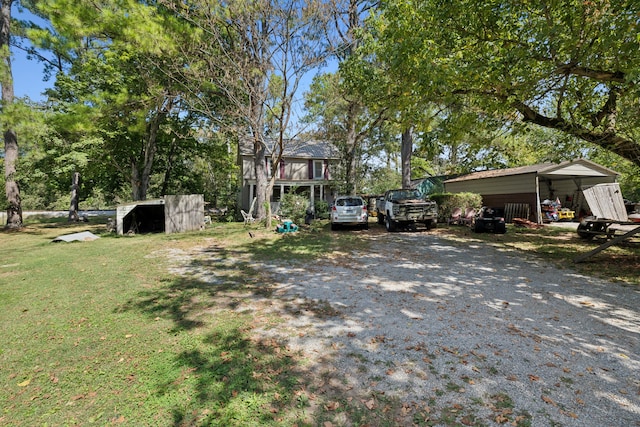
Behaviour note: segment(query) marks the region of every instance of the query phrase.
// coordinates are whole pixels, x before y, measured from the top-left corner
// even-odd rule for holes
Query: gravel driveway
[[[441,422],[447,418],[468,425],[594,426],[640,426],[640,292],[635,288],[579,275],[569,268],[560,269],[517,252],[504,252],[483,243],[457,242],[445,239],[432,232],[378,233],[361,233],[363,239],[372,239],[371,250],[329,257],[309,265],[284,261],[261,266],[277,284],[275,296],[289,307],[287,320],[279,331],[263,331],[287,336],[290,347],[322,360],[346,388],[363,396],[383,396],[400,400],[413,410],[432,415]],[[323,316],[309,306],[324,307]]]

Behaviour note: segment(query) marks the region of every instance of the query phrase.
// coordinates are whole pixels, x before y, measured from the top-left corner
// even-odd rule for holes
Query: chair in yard
[[[475,209],[471,208],[467,208],[465,212],[465,216],[461,218],[461,224],[467,225],[470,226],[472,225],[476,215],[476,213]]]
[[[251,213],[248,213],[243,210],[241,210],[241,214],[242,214],[244,220],[244,224],[247,225],[252,223],[256,220],[255,219]]]
[[[449,225],[457,225],[461,224],[462,210],[461,208],[457,208],[453,210],[449,219],[448,222]]]

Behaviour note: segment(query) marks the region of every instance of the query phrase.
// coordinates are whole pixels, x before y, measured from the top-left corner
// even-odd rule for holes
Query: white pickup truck
[[[430,229],[437,226],[438,209],[437,202],[424,198],[418,190],[410,189],[396,189],[387,191],[384,196],[378,199],[376,205],[377,219],[379,224],[384,224],[388,232],[396,231],[399,228],[404,228],[421,224]]]

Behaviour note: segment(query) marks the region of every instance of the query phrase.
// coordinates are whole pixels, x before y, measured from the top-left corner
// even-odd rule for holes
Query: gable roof
[[[285,144],[283,157],[288,158],[311,159],[339,159],[339,153],[336,147],[329,142],[318,140],[300,140],[288,139]],[[241,155],[246,156],[253,156],[253,151],[249,141],[245,140],[240,146]],[[272,141],[267,141],[267,154],[271,154],[275,143]]]
[[[612,170],[585,159],[576,159],[578,160],[566,161],[559,164],[547,163],[511,168],[475,172],[444,181],[447,183],[476,180],[490,178],[530,174],[551,178],[583,176],[595,177],[618,176],[618,172]]]

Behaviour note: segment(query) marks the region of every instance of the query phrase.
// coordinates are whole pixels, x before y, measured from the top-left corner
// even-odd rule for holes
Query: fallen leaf
[[[528,375],[528,376],[531,381],[538,381],[540,378],[541,377],[531,374]]]
[[[375,401],[373,398],[367,401],[362,401],[365,406],[370,410],[373,410],[375,407]]]
[[[340,406],[339,402],[335,401],[331,402],[328,402],[326,406],[325,404],[325,409],[328,410],[332,411],[336,410]]]
[[[563,411],[561,410],[560,412],[565,415],[575,419],[579,418],[578,417],[578,415],[572,412],[567,411]]]
[[[508,422],[509,420],[508,418],[502,415],[498,415],[495,419],[496,422],[500,424],[502,424]]]
[[[557,406],[557,404],[550,398],[546,396],[542,395],[541,397],[544,402],[548,404],[550,404],[554,406]]]
[[[31,381],[31,379],[28,379],[20,383],[18,383],[19,388],[20,387],[25,387],[29,385]]]
[[[323,424],[323,427],[333,427],[334,425],[333,423],[329,421],[325,421]]]

